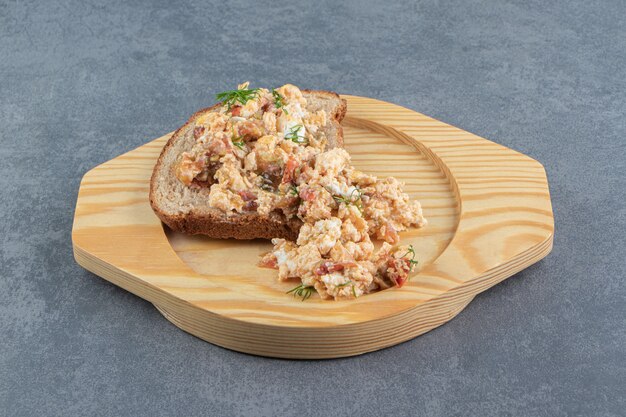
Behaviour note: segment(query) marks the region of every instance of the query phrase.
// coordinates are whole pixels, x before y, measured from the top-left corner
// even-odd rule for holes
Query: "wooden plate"
[[[429,226],[402,234],[402,243],[415,245],[421,268],[407,285],[367,295],[353,301],[323,301],[316,296],[304,302],[284,293],[296,284],[277,282],[275,271],[256,267],[260,255],[272,248],[268,241],[214,240],[196,236],[188,236],[166,230],[151,210],[148,199],[149,181],[154,164],[169,134],[94,168],[83,177],[79,192],[72,235],[75,258],[80,265],[119,286],[153,303],[168,320],[186,331],[212,343],[242,352],[282,358],[332,358],[359,354],[403,342],[444,323],[460,312],[476,295],[546,256],[552,247],[554,225],[546,174],[540,163],[520,153],[405,108],[369,98],[346,96],[349,111],[344,121],[345,141],[355,167],[378,176],[394,176],[405,182],[408,193],[422,203]]]

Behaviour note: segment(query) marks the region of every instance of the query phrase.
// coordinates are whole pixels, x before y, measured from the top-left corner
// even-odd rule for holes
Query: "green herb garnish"
[[[271,90],[274,100],[274,104],[277,109],[282,109],[284,113],[288,115],[288,112],[286,108],[284,108],[285,104],[284,102],[284,98],[274,89]]]
[[[244,150],[245,142],[243,141],[243,137],[239,136],[237,136],[233,126],[232,131],[232,133],[231,140],[234,146],[237,146],[239,149]]]
[[[419,263],[416,259],[415,261],[416,254],[414,249],[412,245],[409,245],[409,247],[407,251],[404,255],[401,256],[401,258],[405,258],[406,256],[411,255],[411,259],[409,259],[410,264],[410,268],[409,272],[412,272],[413,268]]]
[[[352,281],[350,280],[346,282],[335,286],[337,287],[335,288],[341,288],[351,285],[351,290],[354,297],[357,298],[357,296],[355,287],[355,283]]]
[[[230,110],[232,106],[238,104],[245,105],[248,101],[257,97],[258,95],[259,89],[251,89],[243,88],[245,89],[230,90],[216,94],[216,100],[223,102],[223,104],[227,105],[228,110]]]
[[[290,140],[298,144],[304,144],[304,145],[308,144],[308,142],[305,138],[301,138],[299,135],[299,131],[304,127],[301,125],[294,125],[284,137],[286,140]]]
[[[338,203],[343,203],[347,205],[352,204],[356,206],[358,210],[362,213],[363,209],[362,197],[362,193],[359,188],[355,188],[347,198],[342,195],[333,195],[333,199]],[[356,198],[354,195],[356,192]]]
[[[294,297],[296,296],[301,297],[302,301],[304,301],[309,298],[310,298],[314,290],[314,286],[306,286],[303,284],[301,284],[296,287],[286,292],[286,294],[293,293]]]
[[[299,195],[299,192],[297,186],[293,185],[291,185],[288,190],[288,194],[290,195],[297,196]]]

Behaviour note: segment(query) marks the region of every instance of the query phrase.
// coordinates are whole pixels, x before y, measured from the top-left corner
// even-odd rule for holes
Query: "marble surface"
[[[626,238],[626,122],[626,3],[622,1],[427,1],[215,2],[123,1],[0,1],[0,218],[0,416],[47,415],[242,415],[344,415],[363,416],[446,415],[623,416],[626,408]],[[214,94],[246,79],[266,87],[287,82],[386,100],[411,108],[528,154],[544,163],[549,177],[556,221],[555,247],[549,257],[477,297],[456,319],[432,332],[395,347],[354,358],[324,361],[290,361],[261,358],[225,350],[190,336],[166,321],[150,304],[81,269],[73,260],[70,235],[79,179],[90,168],[176,128],[197,109],[212,103]]]

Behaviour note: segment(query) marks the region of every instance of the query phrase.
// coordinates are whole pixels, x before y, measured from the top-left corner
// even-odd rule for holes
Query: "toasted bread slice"
[[[190,234],[200,234],[215,238],[253,239],[258,238],[270,239],[278,237],[296,241],[302,222],[297,218],[287,219],[281,212],[273,212],[265,218],[255,212],[227,214],[208,205],[210,188],[190,188],[179,181],[175,174],[175,165],[180,154],[191,149],[194,143],[193,130],[198,117],[219,108],[221,102],[211,107],[197,112],[179,129],[174,133],[162,150],[153,172],[150,184],[150,204],[161,221],[174,230]],[[323,109],[329,116],[329,122],[323,128],[328,140],[327,148],[343,147],[343,131],[340,123],[345,115],[347,108],[346,102],[335,93],[326,91],[301,90],[307,101],[307,108],[311,113]]]

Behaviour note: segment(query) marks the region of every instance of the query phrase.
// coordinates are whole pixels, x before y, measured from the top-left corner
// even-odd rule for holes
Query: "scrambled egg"
[[[197,119],[193,128],[195,143],[191,151],[181,154],[176,170],[177,179],[189,187],[210,187],[209,205],[229,215],[253,211],[264,217],[276,211],[289,218],[296,216],[303,222],[296,243],[274,238],[274,249],[263,258],[261,265],[277,268],[279,280],[300,280],[302,288],[313,289],[324,299],[348,299],[389,287],[403,285],[416,262],[413,247],[393,247],[400,241],[398,233],[412,226],[422,227],[426,224],[420,204],[410,199],[395,178],[378,179],[354,169],[347,151],[337,148],[326,151],[326,139],[322,129],[330,120],[323,109],[313,113],[307,111],[307,101],[298,87],[288,84],[275,90],[259,89],[250,90],[245,82],[236,90],[224,93],[226,98],[219,111],[204,114]],[[375,252],[372,238],[386,241],[380,250]]]

